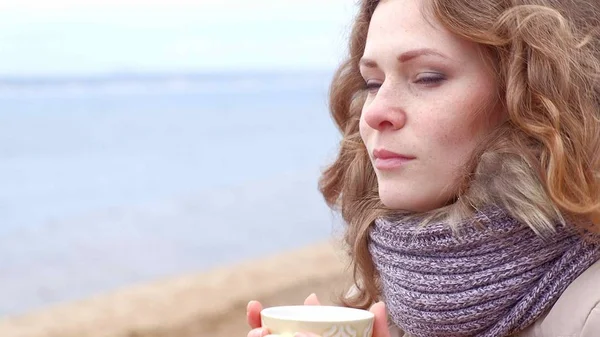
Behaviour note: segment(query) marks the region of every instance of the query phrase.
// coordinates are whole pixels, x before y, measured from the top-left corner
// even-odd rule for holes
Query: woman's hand
[[[269,334],[268,329],[261,327],[260,311],[262,310],[262,305],[256,301],[252,301],[248,304],[247,311],[247,319],[248,323],[252,329],[248,334],[248,337],[263,337]],[[373,331],[373,337],[390,337],[389,328],[387,322],[387,315],[385,305],[383,302],[378,302],[371,307],[369,311],[373,313],[375,317]],[[306,305],[320,305],[317,296],[314,294],[310,294],[303,303]],[[319,337],[319,336],[309,333],[298,333],[295,337]]]
[[[261,303],[257,301],[249,301],[247,308],[247,321],[252,330],[248,333],[247,337],[263,337],[269,334],[268,328],[261,327],[261,320],[260,313],[262,309]],[[311,294],[304,300],[304,305],[320,305],[320,302],[315,294]]]
[[[371,307],[369,311],[373,313],[375,317],[374,320],[373,337],[391,337],[389,327],[387,320],[387,315],[386,308],[384,302],[378,302]]]

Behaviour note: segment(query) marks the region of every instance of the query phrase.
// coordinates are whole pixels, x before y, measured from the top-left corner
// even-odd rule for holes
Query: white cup
[[[322,337],[372,337],[374,314],[366,310],[343,307],[331,306],[320,306],[300,305],[298,306],[281,306],[266,308],[261,311],[262,326],[268,328],[272,334],[271,337],[293,337],[296,332],[307,332],[314,333]]]

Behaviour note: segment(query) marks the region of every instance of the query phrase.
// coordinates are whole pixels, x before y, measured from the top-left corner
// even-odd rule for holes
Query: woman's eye
[[[423,75],[418,77],[415,81],[415,83],[419,84],[428,85],[435,85],[440,83],[446,79],[444,75],[438,74],[425,74]]]
[[[367,90],[371,92],[375,92],[380,88],[382,84],[380,82],[372,81],[367,81],[365,86]]]

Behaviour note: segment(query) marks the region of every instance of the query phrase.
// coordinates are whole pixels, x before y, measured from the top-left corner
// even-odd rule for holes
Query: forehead
[[[370,22],[365,49],[365,56],[376,59],[379,54],[389,52],[400,53],[410,49],[425,48],[437,49],[451,58],[462,58],[476,51],[476,45],[461,39],[444,28],[427,10],[427,0],[382,0],[378,4]]]

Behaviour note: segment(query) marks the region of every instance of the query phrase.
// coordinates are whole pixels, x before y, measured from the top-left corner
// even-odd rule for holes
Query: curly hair
[[[583,0],[425,0],[424,14],[439,21],[446,29],[460,37],[478,44],[493,67],[500,89],[499,96],[509,120],[482,142],[467,165],[454,204],[429,212],[429,219],[444,217],[453,223],[472,214],[473,209],[490,202],[500,203],[540,235],[552,229],[557,220],[564,222],[565,217],[585,220],[572,222],[583,232],[600,232],[600,64],[600,2]],[[346,224],[344,238],[358,291],[354,297],[340,299],[343,305],[366,308],[378,299],[380,291],[377,277],[368,248],[368,230],[376,218],[395,212],[385,208],[378,196],[377,180],[367,152],[359,134],[359,119],[365,99],[365,85],[359,71],[359,61],[363,54],[370,20],[379,0],[362,0],[352,29],[347,60],[341,64],[334,76],[330,89],[330,106],[331,114],[342,135],[337,158],[323,173],[319,182],[319,188],[329,206],[340,213]]]

